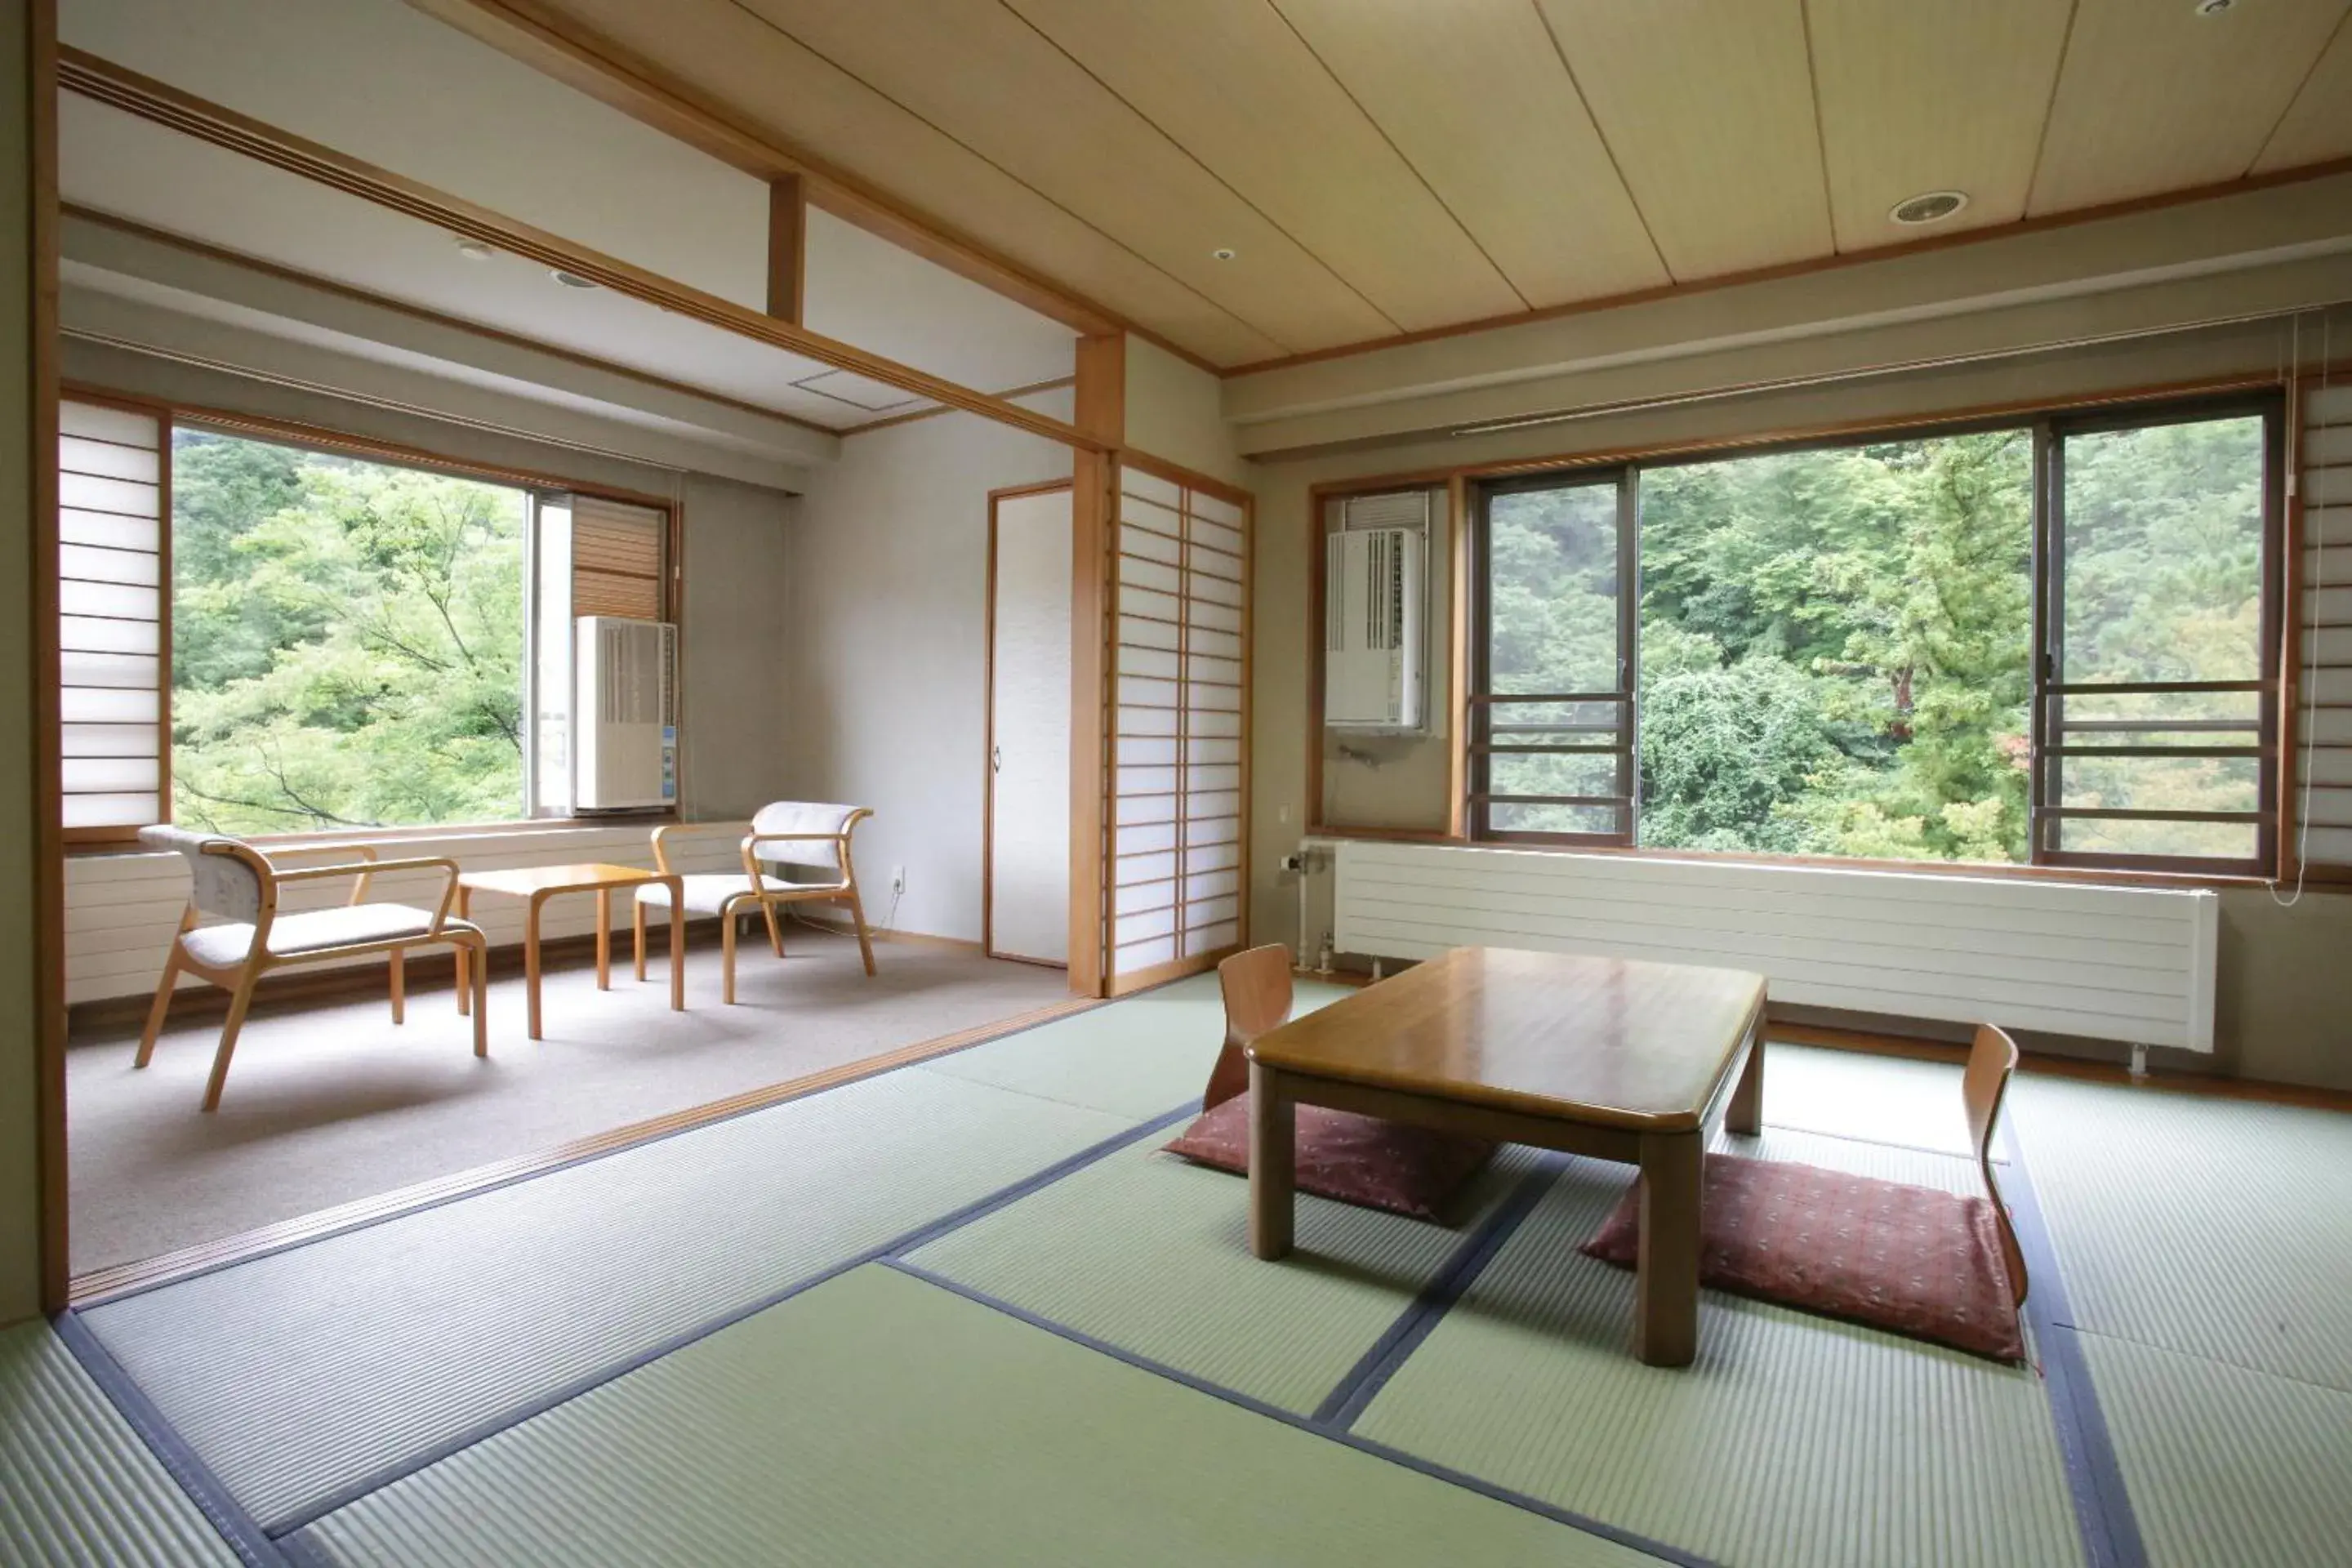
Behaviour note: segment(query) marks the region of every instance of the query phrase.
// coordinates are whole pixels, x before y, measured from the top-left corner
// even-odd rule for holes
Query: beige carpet
[[[877,942],[878,977],[866,978],[849,938],[792,927],[784,963],[750,941],[739,957],[738,1005],[721,1005],[716,937],[698,938],[688,957],[688,1012],[673,1013],[658,944],[645,984],[632,981],[621,939],[612,992],[600,995],[586,964],[549,973],[544,985],[545,1040],[528,1040],[520,980],[492,984],[490,1058],[477,1059],[439,963],[414,962],[407,1024],[394,1027],[383,999],[257,1015],[241,1036],[221,1110],[209,1117],[197,1110],[218,1032],[218,1016],[167,1030],[149,1069],[132,1069],[135,1033],[73,1040],[68,1056],[73,1269],[79,1272],[138,1259],[546,1147],[1030,1011],[1067,997],[1063,973],[921,942]]]

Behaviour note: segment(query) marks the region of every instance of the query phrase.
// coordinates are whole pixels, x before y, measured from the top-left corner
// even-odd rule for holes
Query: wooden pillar
[[[1107,838],[1107,796],[1110,775],[1110,565],[1117,515],[1117,460],[1110,454],[1080,450],[1074,454],[1072,589],[1070,867],[1068,974],[1074,994],[1107,996],[1109,979],[1108,941],[1111,862]],[[1120,333],[1081,337],[1076,346],[1074,423],[1085,433],[1115,447],[1125,440],[1125,339]]]
[[[771,200],[766,312],[772,316],[797,326],[803,322],[807,202],[803,179],[799,174],[781,175],[771,182]]]

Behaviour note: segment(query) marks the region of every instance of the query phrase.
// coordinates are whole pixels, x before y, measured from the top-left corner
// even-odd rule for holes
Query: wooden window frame
[[[205,429],[219,435],[546,493],[587,496],[658,510],[666,514],[661,589],[665,620],[680,625],[683,598],[683,500],[540,470],[459,459],[419,447],[243,411],[143,397],[96,385],[68,382],[59,386],[59,400],[118,408],[156,418],[159,427],[159,721],[161,727],[158,820],[174,821],[172,761],[173,435],[183,427]],[[395,825],[357,831],[365,837],[423,837],[534,830],[576,823],[676,819],[672,809],[583,816],[531,816],[479,822]],[[137,826],[61,828],[62,841],[68,854],[115,853],[136,845]],[[297,829],[247,836],[252,843],[293,845],[323,837],[349,840],[355,830]],[[54,548],[58,521],[54,502],[44,521]],[[58,630],[53,624],[43,631],[54,660]],[[684,649],[681,626],[678,680],[683,684]],[[45,458],[55,471],[55,450]]]
[[[2277,874],[2285,834],[2280,809],[2284,737],[2279,703],[2294,680],[2296,656],[2284,632],[2285,469],[2292,449],[2278,384],[2237,380],[2212,391],[2098,399],[2095,403],[2019,408],[1938,421],[1912,420],[1785,439],[1717,443],[1706,447],[1521,465],[1449,476],[1457,489],[1467,481],[1469,504],[1456,510],[1457,560],[1469,579],[1456,593],[1463,623],[1454,647],[1465,678],[1456,700],[1462,729],[1452,740],[1454,776],[1462,780],[1447,831],[1369,831],[1320,823],[1320,797],[1310,803],[1310,831],[1345,837],[1387,837],[1772,863],[2108,881],[2134,879],[2190,886],[2265,883]],[[1644,847],[1639,845],[1639,489],[1643,469],[1772,452],[1827,451],[1891,440],[1925,440],[2001,429],[2029,433],[2033,447],[2031,641],[2035,689],[2029,705],[2031,823],[2026,863],[1964,863]],[[2052,590],[2063,567],[2053,531],[2063,526],[2061,443],[2068,435],[2255,415],[2265,419],[2259,679],[2218,684],[2256,694],[2259,775],[2256,809],[2245,814],[2126,812],[2141,820],[2251,821],[2258,831],[2253,859],[2111,854],[2047,848],[2055,822],[2085,814],[2049,799],[2056,780],[2043,736],[2050,706],[2078,690],[2053,682],[2048,652],[2058,607]],[[1528,489],[1586,483],[1614,473],[1620,486],[1621,645],[1628,731],[1622,765],[1633,774],[1622,834],[1500,834],[1486,827],[1477,715],[1482,706],[1515,699],[1488,691],[1487,499]],[[1398,488],[1394,479],[1317,489],[1311,497],[1318,530],[1328,499]],[[1320,680],[1309,701],[1314,725],[1309,756],[1320,758]],[[2179,690],[2216,683],[2147,683],[2149,689]],[[1619,694],[1591,694],[1590,700],[1617,700]]]

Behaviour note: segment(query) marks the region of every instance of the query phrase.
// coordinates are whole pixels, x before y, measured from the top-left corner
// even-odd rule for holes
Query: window
[[[1468,819],[1473,837],[1857,858],[2258,872],[2274,855],[2276,409],[2242,401],[1551,475],[1481,487],[1474,510]]]
[[[60,628],[68,827],[82,837],[114,837],[160,818],[237,835],[510,820],[570,812],[567,742],[573,615],[663,618],[667,515],[643,508],[271,439],[159,414],[75,401],[61,410]]]

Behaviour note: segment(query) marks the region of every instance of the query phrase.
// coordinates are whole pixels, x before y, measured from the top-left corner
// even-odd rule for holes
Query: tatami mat
[[[1131,1127],[1129,1120],[928,1073],[902,1070],[106,1305],[84,1314],[88,1323],[242,1503],[273,1529],[353,1485],[713,1321]]]
[[[2103,1336],[2086,1333],[2084,1343],[2151,1568],[2303,1568],[2352,1558],[2352,1394]]]
[[[1536,1163],[1528,1151],[1507,1148],[1465,1194],[1458,1229],[1299,1194],[1295,1251],[1281,1264],[1256,1259],[1246,1245],[1246,1181],[1160,1152],[1156,1136],[911,1253],[910,1261],[1045,1318],[1213,1384],[1302,1415],[1311,1414]]]
[[[236,1564],[239,1558],[76,1361],[47,1323],[34,1321],[0,1332],[0,1563],[12,1568],[58,1568],[69,1564],[114,1565]]]
[[[2352,1393],[2352,1117],[2335,1111],[2033,1077],[2017,1079],[2011,1095],[2031,1173],[2063,1268],[2075,1321],[2088,1331]]]
[[[1971,1150],[1961,1098],[1961,1068],[1956,1065],[1770,1041],[1766,1053],[1765,1118],[1768,1125],[1968,1155]]]
[[[1052,1023],[929,1062],[926,1070],[1141,1120],[1188,1098],[1202,1096],[1223,1040],[1224,1020],[1217,977],[1212,972],[1120,1000],[1115,1006]],[[1296,1012],[1308,1012],[1349,994],[1347,988],[1301,981],[1296,988]]]
[[[1685,1370],[1648,1369],[1627,1353],[1634,1279],[1578,1252],[1626,1188],[1628,1171],[1579,1160],[1353,1427],[1361,1436],[1720,1563],[1797,1568],[1883,1568],[1883,1564],[2039,1565],[2078,1563],[2082,1556],[2048,1403],[2035,1373],[1853,1326],[1708,1292],[1703,1297],[1700,1358]]]
[[[847,1564],[1200,1565],[1323,1563],[1417,1568],[1442,1563],[1627,1568],[1649,1559],[1569,1527],[1262,1416],[1102,1355],[893,1270],[877,1267],[850,1272],[355,1503],[305,1532],[303,1541],[345,1568],[559,1563],[577,1568],[677,1564]]]

